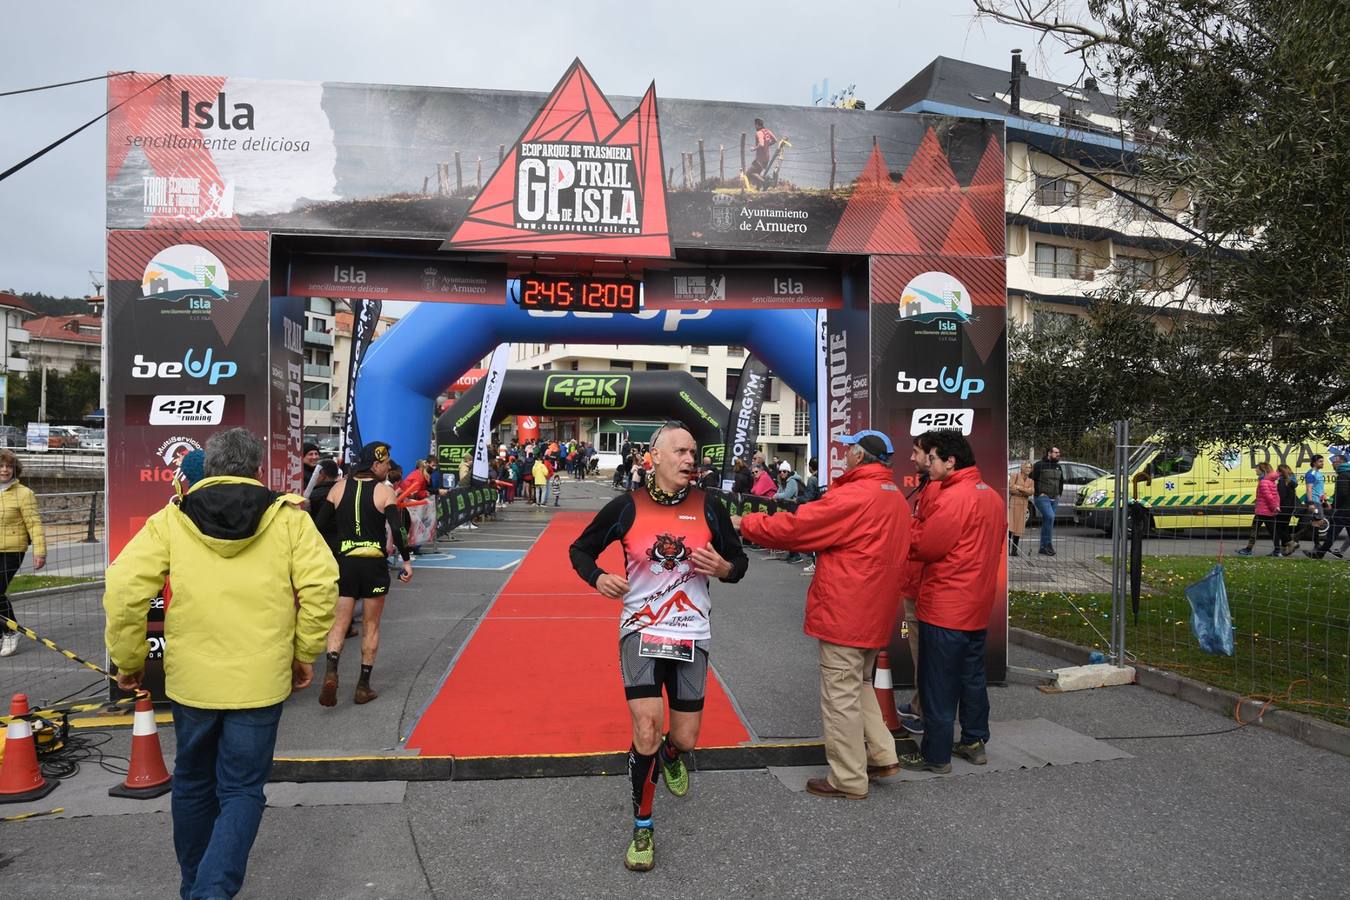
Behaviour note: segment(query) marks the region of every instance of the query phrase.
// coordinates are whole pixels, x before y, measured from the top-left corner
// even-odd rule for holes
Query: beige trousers
[[[897,764],[895,741],[884,721],[871,681],[872,672],[879,650],[838,645],[821,640],[819,652],[821,709],[826,755],[830,770],[829,783],[838,790],[854,794],[866,794],[868,789],[867,765],[885,766]]]

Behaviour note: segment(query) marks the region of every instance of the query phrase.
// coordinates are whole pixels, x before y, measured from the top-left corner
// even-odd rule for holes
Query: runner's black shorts
[[[339,575],[338,590],[339,596],[356,598],[383,597],[387,595],[391,582],[388,564],[386,558],[350,557],[342,557],[339,561]]]
[[[688,662],[643,657],[639,655],[639,632],[634,631],[621,636],[619,645],[621,666],[626,696],[629,700],[643,698],[661,698],[663,687],[671,710],[682,712],[699,712],[703,709],[708,665],[708,641],[696,641],[694,659]]]

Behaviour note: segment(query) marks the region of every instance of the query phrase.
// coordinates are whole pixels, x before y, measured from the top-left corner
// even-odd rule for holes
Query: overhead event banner
[[[839,308],[843,301],[839,273],[833,269],[728,267],[724,269],[703,268],[647,269],[643,276],[643,309],[693,309],[716,308],[752,309],[791,308]]]
[[[657,97],[651,88],[641,97],[604,95],[580,65],[571,66],[553,93],[264,80],[206,75],[136,73],[109,78],[109,108],[128,100],[110,115],[107,136],[107,218],[109,228],[225,228],[325,234],[435,238],[461,249],[522,249],[667,257],[678,248],[761,249],[845,253],[900,252],[906,234],[925,231],[925,221],[878,195],[874,156],[883,153],[891,174],[898,176],[942,117]],[[948,148],[959,194],[983,148],[957,143]],[[757,152],[755,119],[761,119],[781,143]],[[759,155],[766,155],[764,176],[748,177]]]
[[[294,297],[337,296],[355,299],[425,301],[451,301],[460,303],[500,305],[506,302],[506,266],[497,264],[408,258],[302,254],[291,257],[288,293]]]

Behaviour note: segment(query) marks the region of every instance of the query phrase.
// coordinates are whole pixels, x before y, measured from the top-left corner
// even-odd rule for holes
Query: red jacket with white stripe
[[[809,636],[840,645],[867,648],[886,647],[894,631],[901,586],[909,546],[911,516],[905,497],[895,484],[889,466],[868,463],[849,470],[832,481],[822,499],[800,505],[795,512],[753,513],[742,518],[741,529],[743,536],[765,547],[818,553],[816,569],[807,597],[804,632]]]
[[[921,506],[910,546],[909,558],[920,564],[916,617],[922,622],[953,630],[974,631],[987,628],[999,588],[999,575],[1004,563],[1003,544],[1007,528],[1003,496],[982,481],[978,467],[973,466],[956,471],[937,483],[940,487]]]

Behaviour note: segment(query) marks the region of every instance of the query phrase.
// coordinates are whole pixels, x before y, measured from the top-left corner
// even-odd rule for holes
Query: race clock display
[[[641,313],[641,286],[639,282],[627,279],[609,279],[538,275],[524,275],[519,278],[518,302],[524,309],[622,313]]]

